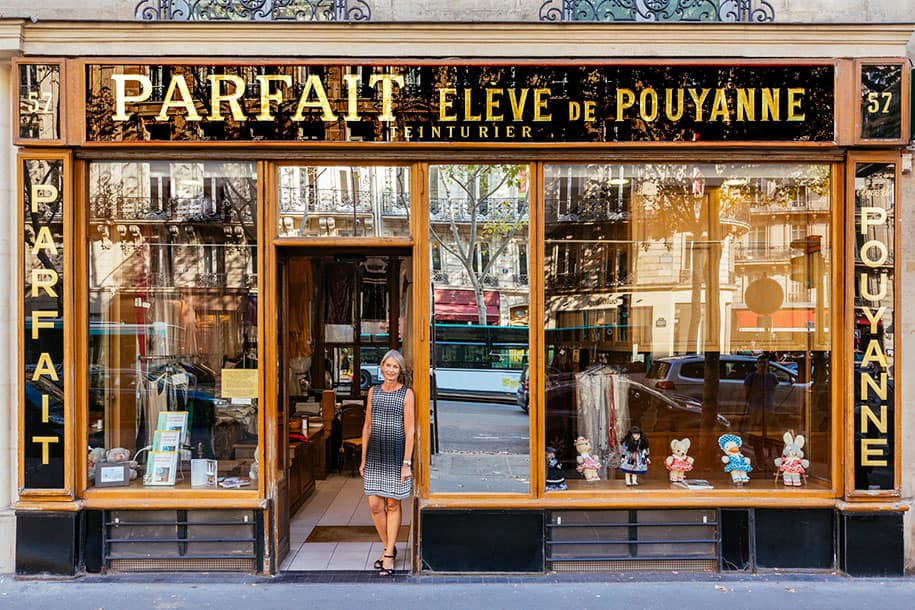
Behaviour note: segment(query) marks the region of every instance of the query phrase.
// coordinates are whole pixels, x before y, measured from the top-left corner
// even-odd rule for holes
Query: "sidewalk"
[[[18,581],[9,576],[0,576],[0,609],[40,608],[44,610],[183,609],[212,609],[383,608],[402,610],[459,609],[532,609],[555,610],[611,608],[641,609],[738,608],[858,609],[863,608],[898,609],[914,607],[915,579],[853,579],[835,575],[736,575],[680,574],[668,572],[618,575],[552,575],[525,577],[400,577],[388,580],[375,576],[337,575],[337,582],[315,582],[316,579],[294,577],[264,578],[217,574],[135,574],[127,576],[89,577],[68,581]]]
[[[530,460],[527,455],[503,453],[461,451],[443,451],[432,456],[430,472],[430,487],[438,493],[453,492],[467,493],[476,492],[529,493]]]

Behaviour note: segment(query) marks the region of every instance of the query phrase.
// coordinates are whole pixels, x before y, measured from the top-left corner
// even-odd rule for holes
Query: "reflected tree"
[[[692,242],[690,274],[690,312],[685,344],[685,353],[703,353],[705,366],[701,431],[703,440],[711,439],[715,430],[719,407],[719,368],[721,348],[721,327],[720,282],[723,245],[728,238],[735,239],[750,229],[750,213],[753,208],[786,208],[810,194],[827,195],[830,187],[829,167],[825,165],[804,165],[787,174],[771,177],[756,169],[762,166],[646,164],[638,167],[636,183],[632,187],[629,212],[630,236],[634,244],[660,241],[669,246],[676,235],[690,236]],[[591,171],[582,199],[601,199],[601,193],[611,189],[614,182],[600,171]],[[703,453],[714,453],[718,450],[713,442],[701,442],[699,451]]]
[[[528,222],[527,169],[524,165],[462,165],[437,166],[438,196],[431,204],[430,221],[430,235],[436,243],[462,265],[474,292],[480,326],[487,323],[487,312],[484,300],[484,282],[513,239],[526,228]],[[488,248],[488,257],[480,257],[481,248]]]

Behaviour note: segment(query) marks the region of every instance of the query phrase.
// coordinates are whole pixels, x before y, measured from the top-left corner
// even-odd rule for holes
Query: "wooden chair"
[[[340,417],[341,422],[342,438],[338,463],[338,472],[342,471],[343,462],[349,457],[351,465],[351,476],[355,475],[358,461],[361,460],[362,444],[362,433],[365,420],[365,411],[361,405],[344,405]]]

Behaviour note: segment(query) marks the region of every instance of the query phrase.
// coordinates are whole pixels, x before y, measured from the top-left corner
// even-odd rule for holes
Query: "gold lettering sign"
[[[220,140],[419,141],[456,140],[485,141],[573,142],[666,140],[685,141],[780,140],[802,142],[833,141],[834,66],[608,66],[484,66],[426,65],[370,66],[310,65],[212,66],[172,65],[154,74],[149,65],[109,66],[89,65],[87,105],[109,107],[109,112],[87,115],[87,136],[90,141],[131,141],[165,139],[212,142]],[[669,86],[681,82],[697,83],[692,86]],[[168,124],[169,129],[158,129],[156,123]],[[153,76],[167,74],[161,82]],[[516,129],[503,129],[510,122]]]
[[[893,271],[891,261],[892,203],[886,193],[894,193],[895,167],[891,164],[857,165],[855,227],[859,239],[853,240],[855,257],[856,327],[855,346],[860,358],[855,364],[854,422],[855,432],[855,488],[870,491],[896,489],[894,466],[895,442],[894,418],[895,400],[891,366],[892,345],[885,342],[885,330],[892,320],[894,309],[891,275]]]
[[[22,160],[23,203],[24,267],[21,271],[26,289],[23,293],[23,330],[26,400],[21,406],[24,411],[24,445],[21,449],[25,475],[25,488],[53,489],[65,487],[63,457],[65,440],[62,397],[66,378],[63,373],[63,320],[62,260],[61,255],[63,206],[62,189],[64,182],[62,159],[29,159]],[[141,89],[128,95],[127,80],[117,86],[125,92],[125,98],[146,96],[142,81],[138,83]],[[50,386],[57,386],[61,392],[50,392]]]

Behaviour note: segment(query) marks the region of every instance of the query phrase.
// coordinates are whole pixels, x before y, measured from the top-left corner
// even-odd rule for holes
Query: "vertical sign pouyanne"
[[[20,456],[22,467],[21,486],[27,490],[59,490],[67,488],[65,459],[68,439],[65,393],[65,346],[64,235],[66,168],[66,159],[50,155],[43,157],[28,155],[20,158],[21,212],[21,230],[22,310],[21,322],[23,381],[24,391],[20,401],[21,417]]]
[[[853,397],[854,491],[864,493],[895,492],[899,484],[896,477],[895,324],[895,225],[896,163],[856,163],[855,169],[854,242],[854,316]]]

